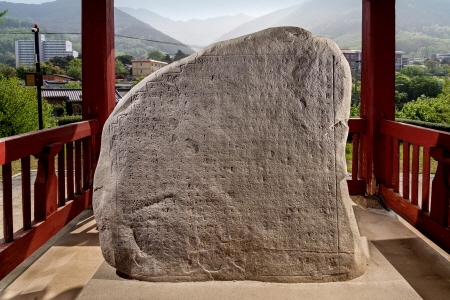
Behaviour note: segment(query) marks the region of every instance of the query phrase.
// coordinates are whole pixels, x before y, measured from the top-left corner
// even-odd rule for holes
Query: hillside
[[[336,41],[341,48],[361,49],[361,0],[312,0],[285,12],[287,13],[281,18],[269,14],[246,23],[222,36],[219,40],[232,38],[270,27],[281,26],[296,26],[305,28],[316,34],[328,37]],[[423,56],[435,52],[450,52],[450,6],[448,0],[397,0],[397,49],[404,51],[411,56]]]
[[[252,20],[255,18],[242,14],[231,16],[225,16],[206,19],[204,20],[194,19],[187,21],[174,21],[168,18],[164,17],[145,9],[136,9],[124,7],[119,7],[119,9],[140,20],[150,25],[158,30],[167,34],[189,45],[198,46],[205,46],[211,44],[217,37],[242,24]]]
[[[29,23],[37,24],[51,32],[66,33],[81,33],[81,1],[65,0],[57,0],[40,4],[25,4],[0,1],[0,11],[7,9],[9,10],[7,16],[19,19]],[[173,43],[178,45],[167,44],[149,41],[116,37],[116,55],[127,54],[134,56],[141,56],[153,50],[159,50],[171,54],[175,54],[179,49],[186,53],[193,53],[194,51],[188,47],[183,47],[181,42],[159,31],[147,24],[129,15],[118,9],[115,9],[115,31],[116,35],[121,35],[135,37],[143,39]],[[80,43],[80,36],[78,35],[70,40],[75,44]]]
[[[255,19],[251,21],[242,24],[231,31],[224,34],[215,40],[216,42],[226,40],[240,36],[252,33],[253,32],[259,31],[265,28],[272,27],[277,22],[279,22],[294,11],[300,8],[303,5],[294,6],[279,10]]]

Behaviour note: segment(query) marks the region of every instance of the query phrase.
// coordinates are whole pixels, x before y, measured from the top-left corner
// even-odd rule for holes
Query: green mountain
[[[242,25],[222,36],[219,40],[240,36],[249,33],[247,29],[252,27],[252,31],[262,30],[269,27],[282,26],[295,26],[302,27],[318,35],[329,37],[338,43],[341,48],[361,49],[361,34],[362,0],[312,0],[292,10],[281,18],[268,18],[269,14]],[[396,0],[397,24],[397,49],[406,52],[410,57],[419,56],[426,56],[432,53],[450,52],[450,5],[449,0]],[[260,21],[264,18],[264,22]]]
[[[31,4],[13,3],[0,1],[0,11],[8,10],[7,16],[10,18],[16,18],[27,24],[38,24],[40,28],[45,28],[47,32],[66,33],[78,33],[75,35],[64,35],[64,37],[70,37],[70,41],[74,44],[74,50],[80,51],[81,36],[79,34],[81,31],[81,1],[65,0],[57,0],[53,2],[47,2],[40,4]],[[185,53],[192,54],[194,51],[177,40],[159,31],[147,24],[129,15],[118,9],[115,9],[115,31],[116,35],[133,37],[138,39],[125,38],[116,36],[115,42],[116,50],[116,55],[127,54],[136,57],[144,55],[153,50],[158,50],[170,54],[175,54],[179,49]],[[5,18],[4,28],[0,30],[0,44],[3,44],[2,39],[11,40],[10,35],[2,34],[14,28],[19,28],[17,22],[9,22],[10,19]],[[28,28],[29,36],[14,36],[13,40],[24,39],[33,39],[29,26]],[[46,39],[56,39],[53,35],[46,35]],[[14,42],[11,47],[14,49]],[[60,39],[61,35],[56,38]]]

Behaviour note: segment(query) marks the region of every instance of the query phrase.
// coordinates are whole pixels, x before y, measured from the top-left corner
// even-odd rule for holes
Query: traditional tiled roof
[[[42,91],[42,96],[45,98],[63,98],[65,102],[70,102],[74,103],[78,102],[82,102],[82,89],[46,89],[44,88],[40,91]],[[115,97],[116,95],[116,104],[122,97],[116,89]]]
[[[58,74],[54,74],[52,75],[64,78],[71,80],[77,80],[74,78],[66,75]]]
[[[169,65],[167,64],[169,63],[160,61],[148,59],[143,59],[141,60],[131,60],[131,62],[151,62],[158,63],[166,65]]]

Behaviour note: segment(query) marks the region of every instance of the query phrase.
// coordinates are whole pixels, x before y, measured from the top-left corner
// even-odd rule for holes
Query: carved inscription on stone
[[[348,199],[345,177],[345,145],[351,86],[349,67],[335,44],[299,28],[273,28],[261,32],[213,45],[179,62],[170,65],[149,76],[130,92],[115,110],[104,127],[100,160],[95,176],[94,210],[99,227],[102,250],[107,261],[119,270],[135,278],[153,281],[230,280],[252,280],[292,282],[343,280],[358,276],[365,270],[365,259],[361,252],[358,232]]]

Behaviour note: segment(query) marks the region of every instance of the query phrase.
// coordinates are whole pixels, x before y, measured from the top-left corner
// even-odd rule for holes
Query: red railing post
[[[362,47],[362,53],[361,118],[367,119],[367,130],[362,139],[361,160],[362,171],[360,175],[366,182],[366,189],[368,194],[376,194],[378,190],[378,184],[387,181],[385,168],[389,162],[386,153],[385,139],[379,132],[381,119],[394,120],[395,65],[395,1],[389,0],[363,0]]]
[[[431,206],[430,209],[430,217],[440,224],[444,226],[448,225],[449,208],[450,200],[450,158],[445,158],[443,150],[439,148],[431,147],[430,151],[430,155],[438,162],[438,166],[432,184]]]
[[[2,166],[2,173],[3,179],[2,183],[3,191],[3,233],[6,244],[14,241],[13,233],[13,205],[12,182],[12,167],[11,163],[7,163]]]
[[[57,203],[57,195],[58,179],[55,170],[55,157],[62,149],[62,143],[57,143],[46,146],[43,151],[33,156],[39,159],[38,162],[38,170],[34,186],[35,188],[34,200],[35,198],[35,219],[41,221],[46,220],[48,216],[55,212],[58,206]]]

